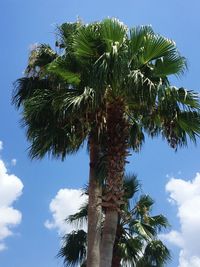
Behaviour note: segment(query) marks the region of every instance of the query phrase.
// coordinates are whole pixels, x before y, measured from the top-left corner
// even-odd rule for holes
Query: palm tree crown
[[[125,113],[130,126],[130,136],[129,140],[131,147],[135,150],[140,147],[144,139],[143,129],[152,137],[160,133],[165,137],[172,147],[187,145],[187,137],[195,142],[199,131],[199,106],[198,95],[192,91],[170,85],[169,76],[173,75],[180,76],[186,70],[186,60],[179,53],[174,42],[155,33],[150,26],[145,26],[133,28],[129,31],[125,25],[116,19],[106,19],[101,22],[83,25],[79,22],[75,23],[65,23],[59,27],[59,38],[56,43],[59,48],[58,52],[53,51],[49,45],[41,44],[31,52],[25,73],[25,77],[18,79],[15,84],[16,89],[14,93],[13,101],[17,107],[23,106],[23,125],[27,127],[27,135],[32,143],[31,150],[32,157],[39,157],[50,152],[56,156],[66,156],[65,152],[76,151],[88,133],[86,122],[100,120],[99,124],[103,124],[101,110],[105,108],[105,99],[123,99],[125,107]],[[67,126],[74,124],[72,129]],[[69,144],[71,140],[73,145]],[[96,112],[96,116],[92,115]]]

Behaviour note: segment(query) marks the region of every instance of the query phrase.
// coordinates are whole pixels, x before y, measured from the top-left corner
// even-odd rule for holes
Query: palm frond
[[[18,79],[14,84],[14,89],[12,98],[12,102],[18,109],[23,104],[25,100],[31,97],[37,89],[46,89],[50,88],[50,83],[48,79],[40,79],[36,77],[25,77]]]
[[[167,262],[171,259],[170,252],[164,244],[159,240],[153,240],[147,244],[144,252],[143,256],[138,263],[137,267],[147,267],[151,266],[164,267]]]
[[[138,151],[140,150],[142,146],[145,141],[145,136],[143,132],[143,130],[140,123],[137,123],[137,121],[132,121],[130,129],[129,140],[129,144],[132,149],[137,152]]]
[[[43,67],[53,61],[58,56],[56,52],[51,49],[50,45],[46,44],[41,44],[31,51],[28,62],[28,65],[25,71],[26,74],[30,76],[38,76],[39,73]]]
[[[80,207],[78,212],[72,215],[68,216],[68,219],[67,217],[66,222],[72,224],[76,224],[74,225],[78,228],[83,227],[84,223],[88,222],[87,221],[88,213],[88,203],[83,204],[81,207]]]
[[[161,87],[159,88],[158,93],[158,108],[162,109],[162,108],[166,110],[168,108],[166,107],[173,109],[177,108],[185,110],[195,109],[199,109],[200,107],[199,97],[198,94],[190,90],[186,90],[185,88],[177,88],[174,86],[170,87],[166,87],[168,88]]]
[[[124,182],[123,186],[124,190],[124,196],[126,200],[128,200],[132,198],[133,198],[133,197],[139,190],[140,185],[137,179],[137,176],[133,174],[126,174],[124,178]]]
[[[166,228],[170,226],[168,221],[166,217],[161,214],[160,215],[152,216],[148,216],[147,220],[150,225],[155,228],[157,232],[159,232],[164,228]]]
[[[139,53],[139,61],[141,64],[142,65],[146,64],[151,61],[162,57],[168,57],[175,54],[176,56],[177,52],[177,49],[174,42],[173,41],[163,37],[159,35],[151,34],[150,35],[148,34],[145,39],[144,42],[143,50]]]
[[[127,237],[123,237],[120,244],[119,245],[119,255],[120,255],[122,259],[121,263],[123,267],[135,267],[139,258],[143,247],[143,243],[140,237],[129,237],[125,236]]]
[[[125,37],[127,33],[127,27],[121,22],[115,18],[111,18],[113,19],[106,19],[102,21],[100,25],[101,25],[100,30],[101,34],[101,38],[105,41],[107,50],[104,52],[111,52],[112,50],[113,45],[120,47],[119,46],[125,41]]]
[[[68,52],[72,50],[72,47],[73,39],[77,32],[79,27],[81,26],[81,22],[79,21],[72,23],[64,23],[59,26],[57,26],[57,36],[58,38],[56,44],[59,48],[63,49],[63,48]]]
[[[154,204],[154,200],[148,195],[141,195],[138,202],[136,203],[136,207],[134,211],[134,212],[137,218],[138,217],[143,216],[147,214],[148,214],[149,210],[150,212],[153,204]]]
[[[162,134],[164,138],[167,138],[167,140],[171,147],[177,149],[178,146],[182,147],[183,146],[187,146],[188,144],[188,140],[192,141],[195,145],[197,137],[200,135],[200,115],[198,112],[192,111],[184,111],[176,114],[176,117],[172,116],[172,118],[167,118],[164,123],[163,126],[163,130]],[[173,115],[172,112],[171,115]]]
[[[27,138],[31,141],[30,154],[31,158],[42,158],[45,154],[49,154],[55,157],[60,157],[64,158],[68,154],[74,153],[82,146],[85,139],[88,133],[84,125],[80,119],[80,116],[71,116],[72,113],[67,114],[63,115],[63,112],[55,112],[52,102],[55,97],[55,91],[49,90],[38,90],[32,97],[25,101],[24,108],[22,126],[26,127],[27,131]]]
[[[130,46],[129,44],[130,53],[132,56],[137,55],[137,53],[143,49],[146,36],[150,35],[154,35],[154,32],[151,26],[149,25],[147,26],[141,26],[135,27],[130,29]]]
[[[63,240],[63,244],[58,254],[58,257],[62,257],[64,259],[64,263],[66,267],[77,267],[84,263],[86,259],[86,250],[87,234],[82,230],[77,230],[79,231],[74,231],[71,233],[64,236]]]
[[[175,74],[177,76],[182,75],[185,71],[187,68],[187,66],[186,59],[178,54],[173,54],[171,55],[157,59],[153,68],[153,75],[156,77],[165,77],[169,75]]]
[[[80,83],[80,73],[75,73],[67,69],[68,66],[65,61],[62,57],[57,57],[57,59],[50,63],[46,66],[44,74],[47,75],[52,75],[52,74],[57,76],[63,80],[64,81],[68,83],[68,84],[77,85]]]
[[[86,60],[91,63],[90,59],[94,62],[101,54],[101,47],[99,41],[99,30],[98,32],[99,27],[99,23],[91,23],[93,24],[85,25],[81,26],[78,30],[78,32],[74,37],[73,44],[73,48],[75,52],[75,54],[83,63]]]
[[[149,240],[153,238],[156,234],[156,229],[149,224],[148,221],[146,223],[141,220],[131,219],[129,222],[129,230],[132,235],[136,234],[141,237],[145,240]]]
[[[66,108],[71,107],[73,111],[85,111],[92,112],[92,111],[96,105],[96,100],[97,100],[95,92],[92,88],[85,87],[87,88],[84,88],[83,92],[77,91],[68,92],[64,98],[63,99],[63,106],[68,107]]]

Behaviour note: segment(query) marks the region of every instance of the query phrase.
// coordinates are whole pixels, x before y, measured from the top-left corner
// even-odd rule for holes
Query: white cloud
[[[87,196],[83,194],[82,190],[78,189],[70,189],[64,188],[66,189],[60,189],[57,193],[55,197],[51,200],[49,207],[50,211],[52,214],[52,219],[45,222],[45,226],[49,229],[57,229],[58,233],[61,235],[71,232],[74,228],[75,230],[74,226],[70,225],[65,222],[65,220],[68,216],[77,212],[81,205],[85,203],[87,199]]]
[[[16,176],[12,174],[9,174],[7,170],[4,162],[0,158],[0,251],[1,251],[7,248],[4,242],[6,238],[12,235],[13,233],[11,228],[17,225],[21,222],[22,214],[17,210],[13,208],[13,204],[22,193],[23,185],[20,179]],[[1,146],[2,142],[0,142]]]
[[[170,196],[170,202],[172,205],[176,205],[178,210],[177,215],[179,219],[180,225],[180,231],[172,231],[166,235],[162,235],[163,238],[172,243],[180,247],[179,262],[179,267],[200,267],[200,247],[199,243],[200,231],[200,173],[197,173],[195,179],[187,181],[182,179],[171,178],[166,186],[166,190]]]

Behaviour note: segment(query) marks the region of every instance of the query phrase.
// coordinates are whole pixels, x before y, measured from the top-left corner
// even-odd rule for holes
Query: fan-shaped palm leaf
[[[69,267],[82,266],[86,259],[86,249],[87,237],[86,233],[82,230],[77,230],[79,231],[74,231],[64,236],[63,241],[64,241],[62,246],[58,254],[58,257],[64,257],[64,262],[65,266]]]

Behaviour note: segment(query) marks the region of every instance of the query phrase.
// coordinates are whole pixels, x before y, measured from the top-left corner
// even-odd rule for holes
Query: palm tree
[[[167,220],[163,215],[151,216],[151,214],[154,202],[148,195],[141,195],[137,201],[136,194],[139,188],[139,184],[134,175],[125,178],[124,185],[124,202],[123,209],[118,221],[117,231],[115,241],[112,260],[112,267],[119,267],[123,266],[136,267],[145,266],[151,267],[155,266],[160,267],[164,266],[170,258],[170,254],[167,248],[161,241],[157,239],[157,235],[162,229],[168,226]],[[80,229],[87,220],[87,210],[88,206],[86,202],[80,208],[78,212],[68,217],[67,222],[75,225],[78,229],[68,234],[63,237],[63,244],[58,254],[58,256],[63,258],[65,266],[69,266],[74,267],[80,265],[81,267],[85,266],[87,255],[86,234],[84,230]],[[130,200],[131,201],[134,196],[136,204],[132,207]]]
[[[92,88],[87,88],[87,76],[83,68],[75,58],[71,46],[72,37],[80,26],[79,22],[71,24],[67,22],[58,28],[58,33],[59,37],[55,45],[60,48],[58,52],[52,50],[50,46],[45,44],[38,45],[30,54],[27,69],[26,67],[25,76],[17,80],[15,84],[15,89],[13,97],[13,102],[17,108],[23,107],[22,120],[22,124],[27,130],[27,138],[31,142],[30,153],[30,158],[42,158],[47,154],[56,158],[60,157],[63,161],[67,155],[75,153],[82,147],[85,141],[89,143],[90,157],[89,192],[88,241],[89,254],[88,257],[88,265],[93,266],[98,265],[101,230],[99,220],[101,223],[101,186],[97,178],[96,168],[99,156],[99,151],[100,147],[99,140],[99,129],[102,125],[101,118],[101,114],[94,108],[92,114],[90,105],[93,92]]]
[[[197,94],[182,88],[177,88],[170,85],[168,76],[182,74],[187,66],[185,60],[178,52],[174,42],[154,33],[151,27],[138,27],[130,30],[122,23],[115,19],[107,19],[100,22],[87,25],[75,24],[64,24],[60,27],[62,35],[57,44],[62,53],[56,53],[46,46],[44,55],[37,49],[31,55],[25,78],[18,80],[18,87],[13,101],[23,108],[23,118],[24,124],[27,128],[27,135],[32,144],[30,149],[32,157],[42,157],[47,153],[64,158],[67,154],[77,151],[89,136],[90,141],[91,157],[91,170],[90,177],[95,174],[96,158],[103,158],[106,163],[107,187],[103,202],[106,211],[101,248],[101,267],[111,266],[112,254],[120,209],[123,204],[123,180],[126,157],[131,147],[136,151],[144,141],[144,130],[152,137],[161,134],[175,150],[179,146],[187,145],[187,140],[190,139],[195,142],[196,138],[200,131],[199,104]],[[89,180],[95,183],[89,193],[95,195],[92,209],[94,214],[99,209],[98,213],[88,234],[88,240],[91,245],[88,252],[98,251],[100,236],[100,229],[97,224],[101,213],[98,203],[100,190],[92,190],[99,185],[94,178]],[[96,247],[90,240],[91,232],[98,233]],[[98,266],[98,256],[95,257],[92,264],[88,256],[88,267]],[[91,216],[89,211],[89,226],[91,221]]]
[[[152,137],[160,134],[166,138],[170,146],[176,150],[179,146],[187,145],[188,139],[196,142],[196,137],[200,132],[199,100],[197,94],[182,88],[177,88],[170,85],[169,76],[174,75],[179,76],[186,70],[186,61],[179,53],[174,42],[159,35],[154,33],[153,29],[149,26],[134,28],[129,31],[125,25],[116,19],[106,19],[101,22],[87,25],[80,28],[74,39],[73,45],[76,58],[89,70],[90,76],[89,86],[95,90],[96,98],[99,102],[103,99],[106,109],[105,122],[106,120],[106,139],[107,175],[107,193],[104,198],[103,206],[106,207],[106,211],[101,246],[101,260],[100,267],[111,266],[113,248],[120,209],[123,202],[123,179],[125,163],[130,147],[134,149],[139,148],[144,140],[144,130]]]

